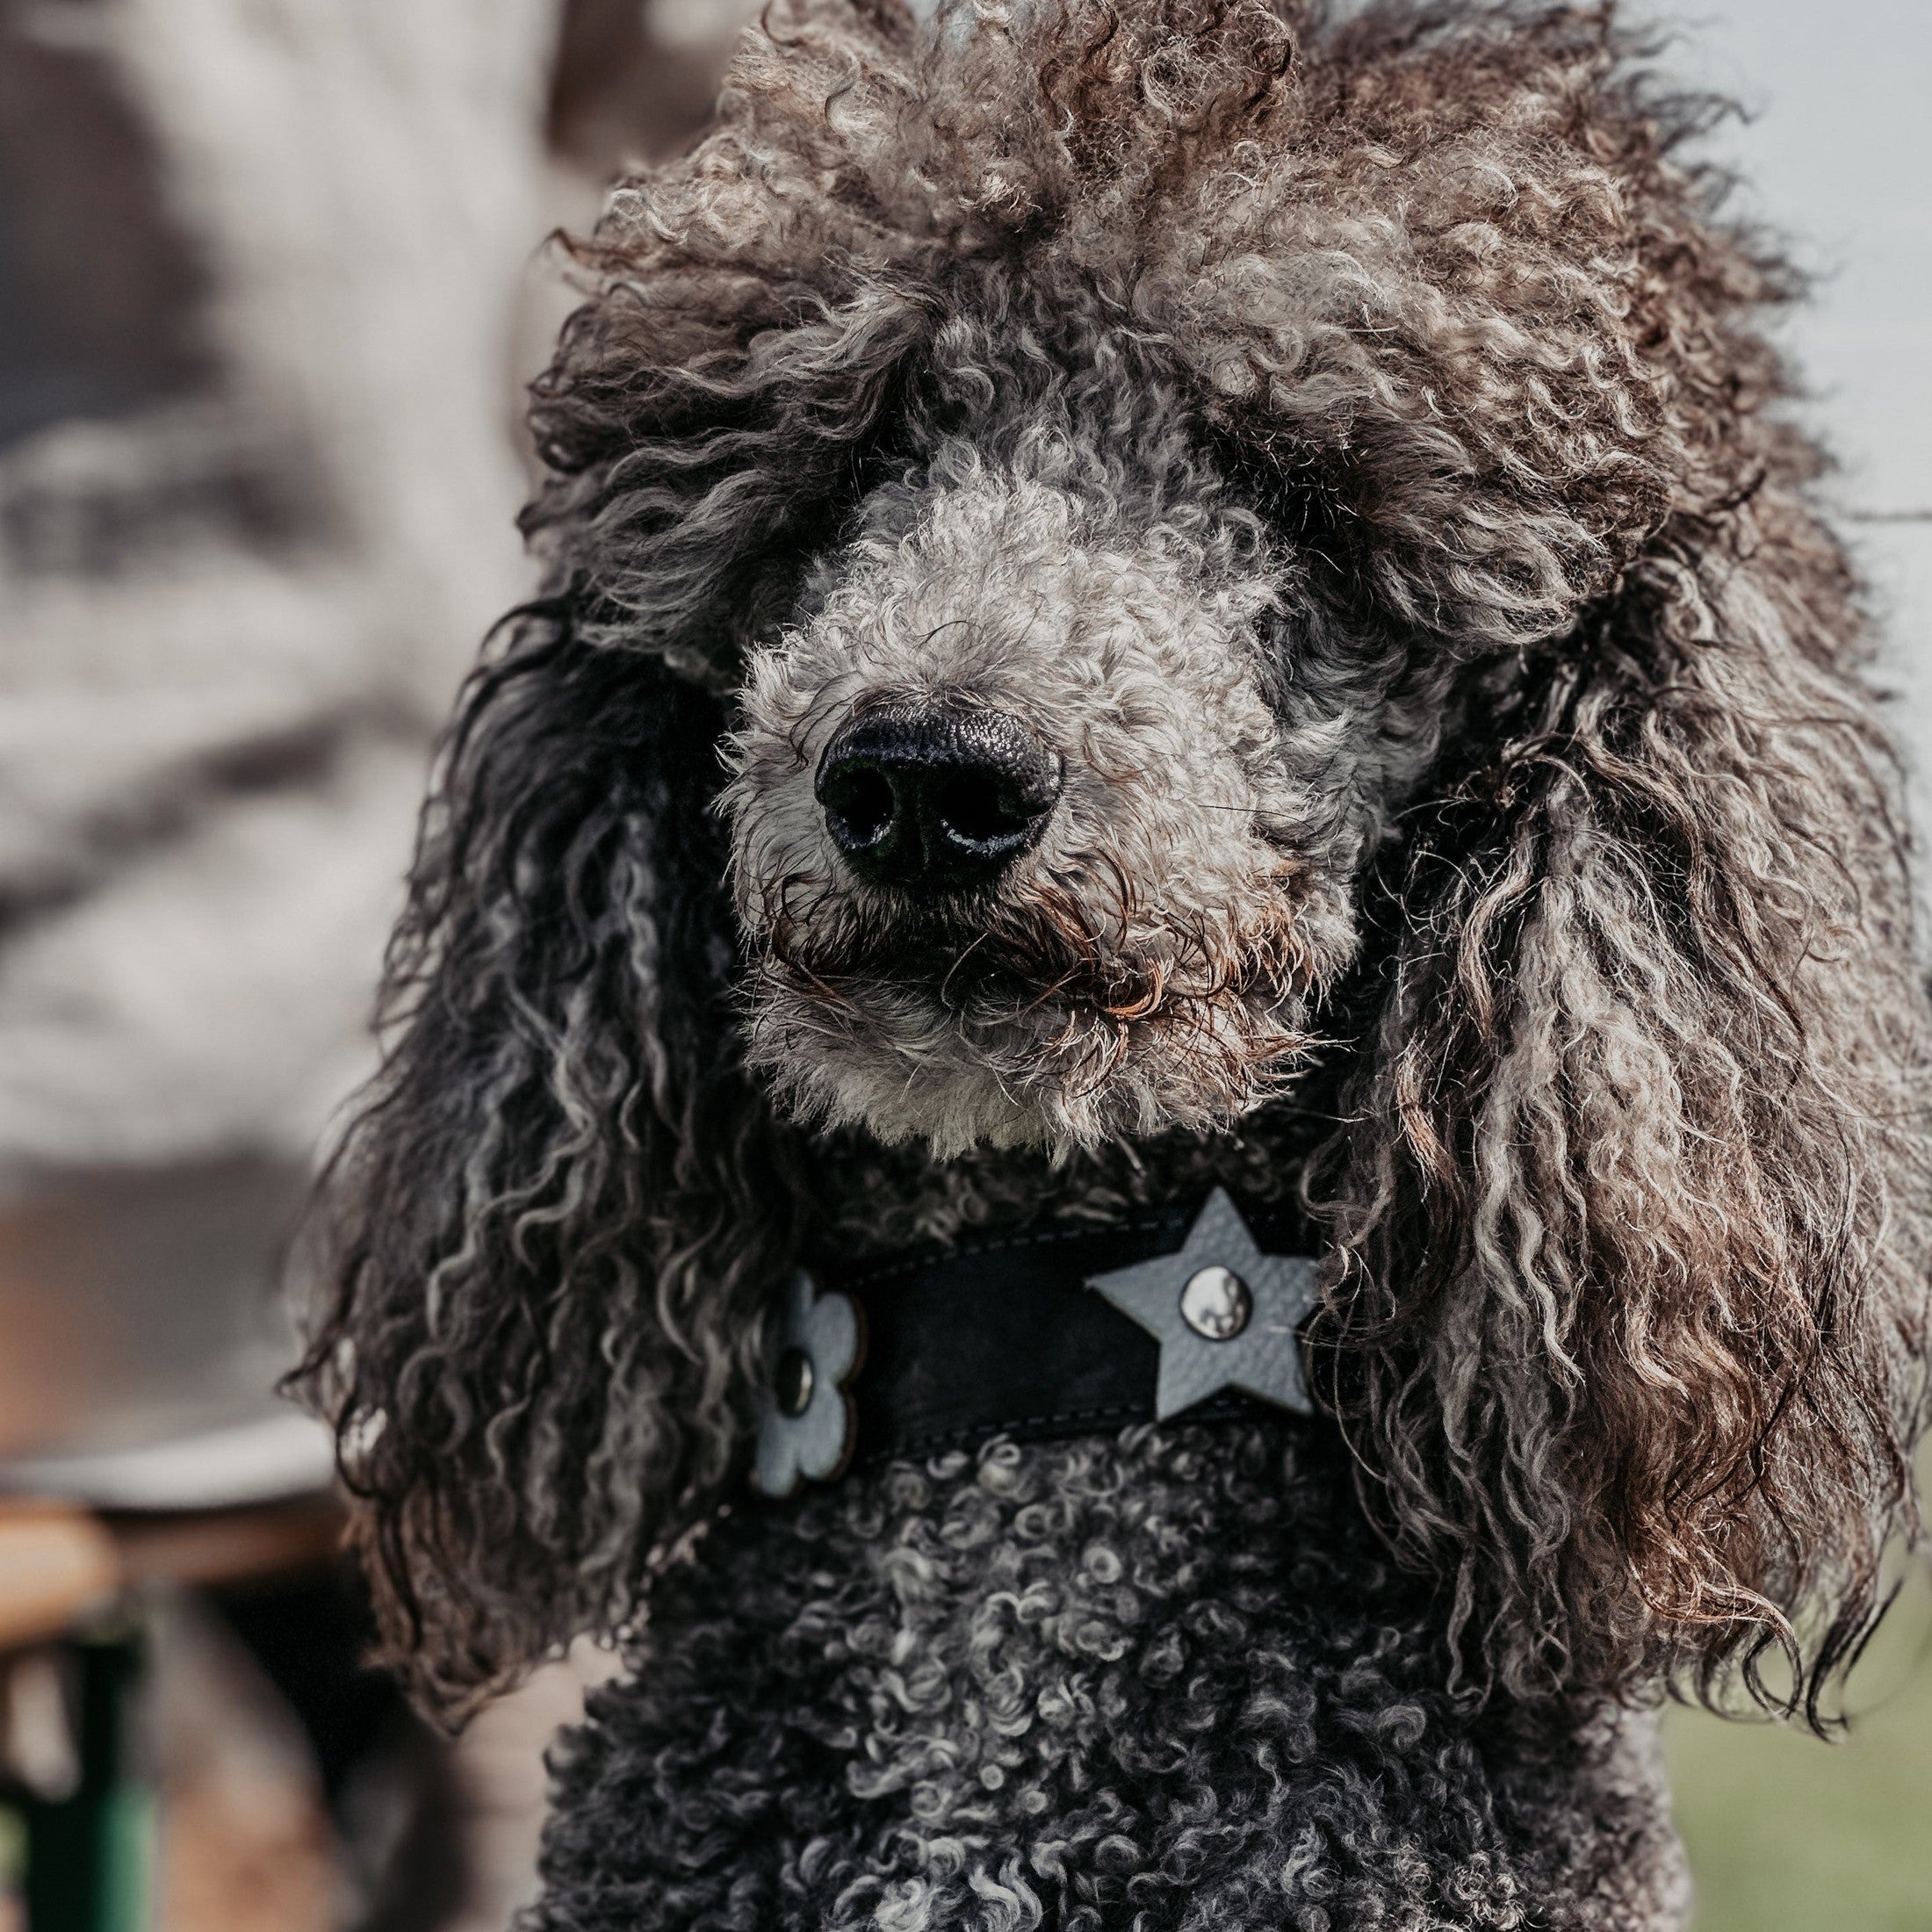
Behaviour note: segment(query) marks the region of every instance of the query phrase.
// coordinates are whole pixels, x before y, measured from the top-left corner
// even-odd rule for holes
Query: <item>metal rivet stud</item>
[[[777,1363],[775,1376],[775,1400],[780,1415],[794,1419],[803,1415],[810,1404],[815,1379],[811,1358],[803,1348],[794,1346],[784,1350]]]
[[[1195,1333],[1212,1341],[1226,1341],[1239,1336],[1250,1323],[1253,1305],[1251,1292],[1240,1277],[1223,1265],[1212,1265],[1192,1274],[1183,1287],[1179,1303],[1182,1317]]]

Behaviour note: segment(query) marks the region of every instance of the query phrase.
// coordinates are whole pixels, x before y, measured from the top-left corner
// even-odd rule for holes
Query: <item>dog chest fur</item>
[[[1531,1714],[1455,1697],[1435,1593],[1395,1570],[1356,1511],[1339,1450],[1323,1428],[1283,1421],[1144,1429],[1121,1439],[1019,1446],[875,1470],[784,1505],[744,1507],[715,1524],[658,1586],[630,1681],[604,1690],[557,1758],[557,1811],[546,1838],[541,1932],[631,1932],[646,1925],[918,1932],[1219,1928],[1640,1928],[1678,1923],[1688,1895],[1647,1715],[1580,1704]]]

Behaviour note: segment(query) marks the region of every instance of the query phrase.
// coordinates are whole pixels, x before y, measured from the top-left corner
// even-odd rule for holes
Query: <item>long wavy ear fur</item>
[[[1410,849],[1385,1003],[1347,1135],[1341,1282],[1331,1318],[1339,1410],[1376,1473],[1369,1494],[1401,1550],[1455,1582],[1468,1650],[1512,1690],[1673,1672],[1708,1697],[1740,1674],[1757,1698],[1819,1714],[1818,1692],[1884,1607],[1879,1560],[1892,1533],[1914,1525],[1910,1450],[1922,1427],[1927,1281],[1926,1034],[1895,771],[1847,661],[1848,579],[1835,549],[1792,503],[1667,530],[1560,659],[1549,660],[1508,702],[1499,743],[1430,814]],[[1775,1690],[1757,1667],[1775,1642],[1793,1670]]]
[[[622,1623],[652,1550],[699,1505],[731,1467],[762,1300],[791,1239],[790,1187],[768,1113],[737,1065],[727,1003],[733,944],[716,815],[720,704],[647,655],[583,645],[566,596],[523,611],[469,686],[426,818],[407,906],[390,957],[384,1009],[395,1034],[385,1067],[323,1181],[316,1272],[332,1287],[299,1381],[338,1426],[360,1554],[373,1584],[385,1654],[432,1703],[456,1706],[579,1630]]]
[[[713,133],[683,161],[619,185],[594,237],[570,250],[588,292],[535,393],[532,422],[549,476],[525,517],[557,593],[512,618],[465,692],[430,804],[383,996],[388,1056],[323,1180],[305,1271],[321,1294],[296,1388],[335,1421],[388,1661],[432,1704],[459,1707],[575,1633],[622,1626],[654,1556],[714,1497],[742,1443],[764,1301],[796,1246],[800,1211],[786,1137],[739,1066],[717,748],[742,648],[789,609],[800,573],[853,499],[898,366],[927,321],[883,284],[865,215],[825,190],[826,99],[907,24],[829,2],[782,48],[754,34],[739,53]]]
[[[1359,1076],[1316,1188],[1335,1226],[1337,1279],[1317,1340],[1374,1510],[1405,1556],[1451,1582],[1470,1684],[1627,1686],[1661,1670],[1711,1696],[1730,1683],[1806,1709],[1871,1624],[1887,1537],[1915,1525],[1909,1454],[1922,1425],[1928,1265],[1928,1026],[1898,779],[1887,736],[1864,687],[1864,613],[1847,560],[1807,506],[1821,459],[1779,413],[1792,387],[1761,322],[1798,285],[1772,247],[1721,218],[1722,180],[1680,158],[1713,106],[1662,91],[1609,9],[1380,0],[1307,39],[1291,108],[1304,123],[1159,225],[1191,254],[1147,284],[1179,290],[1175,349],[1195,367],[1208,411],[1264,475],[1330,595],[1404,640],[1413,663],[1457,688],[1445,755],[1391,853]],[[1782,1689],[1758,1669],[1771,1644],[1795,1666]]]

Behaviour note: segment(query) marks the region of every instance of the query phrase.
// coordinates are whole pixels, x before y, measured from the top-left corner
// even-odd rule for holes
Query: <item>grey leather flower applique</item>
[[[851,1298],[836,1292],[818,1293],[810,1275],[801,1269],[787,1282],[763,1395],[753,1472],[754,1487],[765,1497],[779,1501],[792,1495],[804,1480],[826,1480],[842,1474],[854,1448],[856,1415],[849,1389],[863,1359],[864,1333],[861,1310]]]

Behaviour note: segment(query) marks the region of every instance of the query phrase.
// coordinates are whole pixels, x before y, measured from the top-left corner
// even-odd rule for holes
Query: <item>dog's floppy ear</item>
[[[1371,1496],[1403,1552],[1458,1582],[1461,1626],[1491,1675],[1517,1689],[1674,1668],[1707,1692],[1737,1664],[1760,1697],[1755,1660],[1775,1641],[1792,1658],[1806,1707],[1871,1623],[1884,1541],[1911,1517],[1910,1445],[1921,1425],[1927,1238],[1925,998],[1917,979],[1899,790],[1885,736],[1856,685],[1856,618],[1843,559],[1790,494],[1775,488],[1753,504],[1666,528],[1609,599],[1473,729],[1485,748],[1419,822],[1392,915],[1401,926],[1345,1150],[1338,1281],[1327,1325],[1338,1408],[1372,1470]]]
[[[750,35],[732,67],[716,130],[686,159],[618,185],[594,237],[572,249],[589,298],[569,321],[531,415],[548,477],[526,517],[556,593],[513,618],[466,690],[424,823],[408,905],[388,963],[388,1056],[323,1182],[307,1266],[321,1299],[299,1388],[335,1420],[388,1657],[432,1702],[458,1705],[575,1633],[622,1624],[657,1550],[699,1513],[733,1467],[766,1296],[787,1265],[799,1222],[782,1130],[740,1067],[718,746],[743,645],[783,620],[813,549],[836,534],[921,314],[880,282],[880,242],[826,185],[827,92],[847,89],[841,127],[857,112],[851,69],[887,61],[897,12],[824,2],[789,9],[791,42]]]
[[[1869,1623],[1885,1534],[1907,1518],[1925,1332],[1927,1034],[1895,769],[1860,680],[1862,613],[1845,559],[1806,506],[1819,458],[1777,413],[1791,386],[1761,321],[1797,284],[1763,241],[1721,219],[1719,182],[1684,157],[1710,110],[1662,90],[1608,8],[1351,8],[1305,36],[1288,105],[1304,130],[1244,157],[1235,191],[1208,184],[1165,223],[1181,242],[1139,288],[1328,598],[1370,634],[1401,640],[1419,683],[1402,714],[1446,721],[1438,770],[1406,802],[1373,958],[1359,1075],[1317,1191],[1334,1223],[1337,1267],[1316,1355],[1397,1548],[1460,1590],[1456,1621],[1473,1677],[1517,1689],[1627,1682],[1661,1666],[1712,1682],[1783,1640],[1808,1698]]]
[[[325,1299],[301,1382],[339,1427],[344,1477],[359,1503],[355,1539],[373,1584],[386,1655],[432,1702],[457,1705],[576,1632],[621,1621],[652,1550],[727,1474],[739,1435],[759,1308],[791,1238],[790,1190],[767,1111],[739,1067],[728,1002],[733,949],[716,796],[721,704],[649,654],[587,645],[575,634],[568,595],[521,612],[468,687],[424,822],[407,908],[392,948],[385,1004],[393,1031],[384,1068],[326,1175],[313,1256]]]

